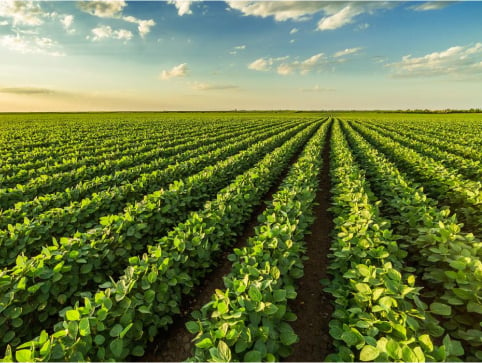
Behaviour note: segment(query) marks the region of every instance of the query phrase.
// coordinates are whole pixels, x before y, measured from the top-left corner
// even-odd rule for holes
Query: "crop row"
[[[439,315],[451,337],[464,341],[465,346],[474,353],[466,358],[481,360],[482,335],[479,324],[482,319],[482,266],[480,259],[482,255],[482,243],[474,238],[473,234],[462,232],[463,225],[457,222],[457,215],[450,215],[449,209],[439,209],[436,202],[425,196],[422,190],[413,185],[402,176],[396,167],[352,130],[347,127],[347,133],[352,149],[364,166],[375,190],[380,195],[394,222],[395,230],[400,237],[400,244],[406,248],[412,261],[418,269],[417,274],[422,276],[425,286],[421,295],[436,307],[434,313]]]
[[[178,151],[178,146],[184,146],[185,149],[203,145],[216,140],[217,136],[202,138],[185,138],[175,139],[171,141],[167,141],[158,148],[153,149],[149,147],[149,151],[142,153],[134,153],[131,155],[125,155],[118,159],[108,160],[99,164],[90,167],[84,166],[74,169],[50,175],[42,175],[30,180],[25,184],[10,188],[0,189],[0,208],[7,209],[12,207],[15,203],[30,200],[43,194],[52,193],[65,190],[68,187],[74,186],[78,183],[95,177],[105,175],[155,159],[161,156],[168,156],[175,155]]]
[[[404,146],[411,148],[425,156],[438,161],[448,169],[453,171],[455,173],[460,173],[463,177],[476,180],[482,179],[482,167],[480,164],[480,159],[476,161],[459,156],[447,151],[442,150],[433,143],[428,143],[425,141],[419,141],[411,134],[405,136],[400,134],[398,130],[394,131],[390,131],[376,125],[369,125],[369,127],[380,135],[388,137]]]
[[[233,144],[229,144],[210,152],[198,148],[196,156],[181,163],[172,165],[141,178],[132,184],[126,184],[94,195],[79,202],[71,203],[69,207],[52,209],[44,213],[39,214],[36,218],[14,226],[9,226],[8,231],[0,231],[0,246],[5,247],[0,252],[2,266],[7,266],[13,263],[18,253],[25,251],[29,255],[39,251],[45,243],[50,244],[52,236],[72,235],[78,230],[87,235],[98,237],[101,233],[90,230],[94,227],[101,231],[106,228],[98,227],[101,223],[99,219],[107,214],[115,214],[119,211],[130,201],[135,202],[143,197],[148,201],[152,198],[146,192],[159,194],[158,190],[175,181],[200,171],[214,162],[218,162],[222,170],[232,165],[248,166],[250,160],[281,141],[283,137],[288,137],[296,132],[302,126],[297,126],[278,135],[270,137],[259,145],[255,144],[273,132],[257,134]],[[195,195],[195,191],[201,191],[197,185],[192,186],[190,181],[185,185],[179,183],[171,188],[179,194],[183,193],[191,199],[184,203],[184,209],[208,196]],[[227,171],[219,179],[224,180],[233,174]],[[246,151],[238,153],[249,146]],[[172,215],[175,211],[167,211]]]
[[[421,182],[429,195],[435,199],[445,203],[452,207],[465,224],[473,228],[476,236],[482,236],[482,182],[463,179],[456,173],[446,168],[440,163],[431,158],[418,153],[411,148],[406,147],[391,139],[383,136],[358,124],[351,125],[368,141],[376,148],[385,154],[388,158],[396,163],[398,167],[411,176],[417,181]]]
[[[251,129],[261,129],[266,127],[257,124],[257,127],[251,127],[243,128],[237,127],[227,128],[223,131],[215,130],[211,131],[207,130],[200,130],[196,133],[190,132],[181,132],[171,135],[167,134],[153,135],[146,141],[142,142],[136,142],[128,148],[124,147],[120,148],[116,145],[103,150],[97,150],[88,154],[88,156],[79,159],[77,153],[71,156],[67,155],[62,155],[62,159],[57,159],[52,156],[47,160],[41,160],[41,166],[37,168],[33,168],[29,163],[17,165],[10,164],[8,168],[4,167],[0,172],[3,176],[1,182],[3,188],[11,188],[18,184],[22,184],[34,178],[44,175],[54,177],[62,177],[62,172],[70,172],[75,174],[82,171],[95,174],[95,170],[101,169],[107,171],[110,164],[116,170],[122,169],[126,167],[121,163],[128,158],[141,160],[147,160],[150,156],[155,157],[163,154],[164,149],[173,147],[190,142],[197,139],[211,139],[221,134],[234,133],[240,134],[247,132]]]
[[[245,170],[264,155],[294,134],[289,131],[255,145],[249,149],[225,160],[221,161],[217,165],[189,178],[183,182],[175,182],[166,190],[162,190],[146,196],[143,201],[127,208],[123,215],[112,215],[102,219],[102,226],[86,233],[77,234],[72,238],[61,238],[60,243],[47,248],[43,248],[40,254],[29,259],[19,256],[14,267],[0,274],[2,300],[4,310],[0,315],[5,319],[2,324],[9,327],[15,334],[12,345],[33,332],[25,329],[26,324],[34,330],[47,325],[50,318],[57,315],[67,302],[72,303],[85,293],[94,290],[97,283],[109,280],[109,276],[116,277],[129,263],[129,258],[134,255],[142,254],[150,243],[155,243],[155,239],[161,237],[171,228],[187,218],[189,211],[200,207],[207,200],[213,197],[229,180]]]
[[[259,204],[262,196],[281,173],[293,155],[313,133],[318,124],[314,124],[305,129],[268,155],[251,169],[238,176],[233,183],[218,193],[217,198],[206,204],[203,210],[191,213],[187,219],[155,244],[141,257],[130,257],[128,267],[117,281],[108,279],[99,285],[99,289],[94,296],[88,295],[71,307],[67,307],[60,311],[61,320],[54,327],[54,333],[49,334],[44,331],[34,340],[20,345],[14,353],[7,347],[5,359],[30,360],[87,360],[123,359],[130,355],[142,355],[145,347],[160,329],[171,323],[173,314],[178,313],[182,296],[190,292],[193,285],[198,284],[209,268],[214,264],[216,253],[234,241],[255,205]]]
[[[379,126],[386,130],[393,131],[405,136],[413,138],[415,140],[438,147],[444,151],[458,155],[466,159],[470,159],[476,161],[482,159],[482,154],[479,150],[467,145],[462,145],[455,142],[459,140],[454,139],[452,135],[438,135],[436,136],[428,134],[426,127],[424,130],[411,129],[405,125],[395,125],[372,121],[366,124]]]
[[[441,347],[435,345],[432,337],[440,336],[443,332],[438,325],[438,321],[426,310],[426,306],[420,299],[420,289],[412,268],[405,267],[404,260],[408,254],[397,244],[397,236],[392,233],[390,222],[381,216],[374,196],[362,170],[358,166],[337,121],[333,127],[331,155],[332,198],[334,219],[334,238],[331,249],[329,271],[333,277],[331,281],[324,281],[328,286],[325,290],[333,295],[335,308],[330,323],[330,335],[334,338],[335,352],[328,357],[329,360],[344,361],[417,361],[455,359],[460,353],[460,343],[446,336]]]

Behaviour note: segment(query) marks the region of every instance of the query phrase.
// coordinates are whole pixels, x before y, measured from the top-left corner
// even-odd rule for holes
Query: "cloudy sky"
[[[482,107],[482,2],[440,2],[378,1],[372,2],[316,1],[38,1],[0,0],[0,111],[167,110],[252,109],[354,109],[459,108]]]

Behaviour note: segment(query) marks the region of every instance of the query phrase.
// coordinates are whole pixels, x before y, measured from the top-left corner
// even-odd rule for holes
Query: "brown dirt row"
[[[323,361],[328,354],[332,352],[332,345],[328,326],[333,309],[330,294],[322,291],[323,287],[320,283],[320,279],[327,278],[328,257],[331,241],[331,233],[333,225],[331,214],[328,210],[330,206],[330,192],[331,186],[329,173],[330,145],[331,126],[322,152],[323,162],[320,179],[319,189],[315,199],[314,214],[315,220],[309,233],[305,238],[308,260],[304,262],[304,276],[297,283],[297,298],[289,304],[291,309],[299,318],[291,324],[300,339],[298,343],[293,346],[293,354],[287,358],[283,361],[296,362],[304,362]]]

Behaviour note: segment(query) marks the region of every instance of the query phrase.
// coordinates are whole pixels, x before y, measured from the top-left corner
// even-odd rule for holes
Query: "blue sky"
[[[30,1],[0,0],[0,111],[169,110],[290,109],[355,109],[458,108],[482,107],[482,2],[306,1],[98,1]]]

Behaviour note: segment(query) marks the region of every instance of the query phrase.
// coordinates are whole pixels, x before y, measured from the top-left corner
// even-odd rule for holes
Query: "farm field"
[[[0,361],[389,361],[482,361],[482,114],[454,114],[351,112],[328,113],[316,112],[171,112],[167,113],[105,113],[1,114],[0,119]]]

